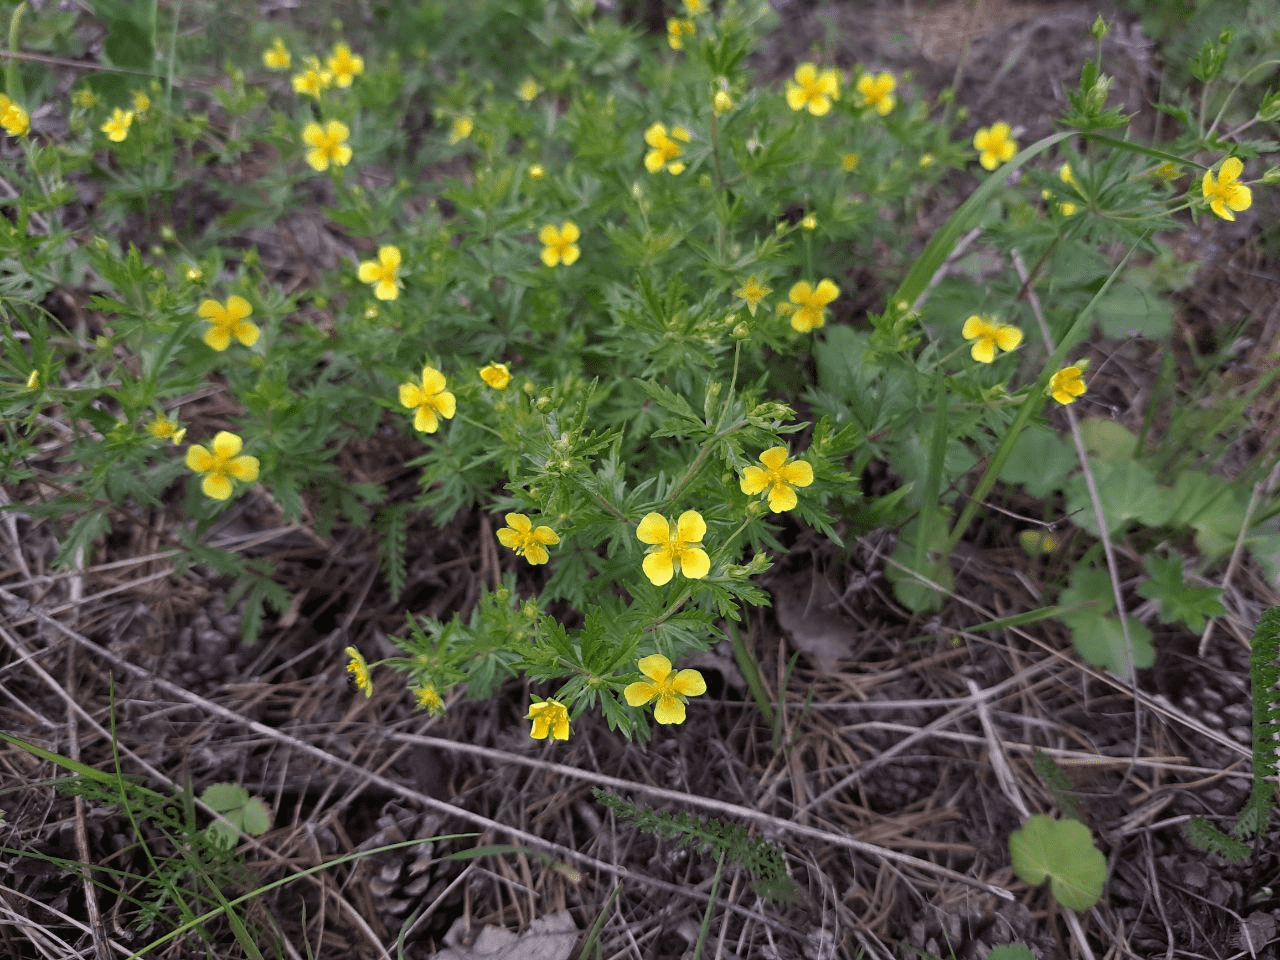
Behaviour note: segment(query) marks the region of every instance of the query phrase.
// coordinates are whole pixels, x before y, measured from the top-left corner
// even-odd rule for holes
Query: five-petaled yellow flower
[[[1083,371],[1080,366],[1071,365],[1053,374],[1049,383],[1047,391],[1058,403],[1066,405],[1074,402],[1076,398],[1086,393],[1086,386],[1083,380]]]
[[[832,101],[839,98],[840,77],[836,70],[832,69],[819,70],[813,63],[803,63],[796,68],[794,81],[787,84],[785,94],[788,105],[795,112],[807,108],[812,115],[819,116],[825,115],[831,108]]]
[[[641,520],[637,528],[637,539],[651,547],[642,564],[643,571],[653,585],[662,586],[671,580],[677,567],[689,579],[702,579],[710,571],[710,560],[701,543],[707,529],[705,522],[699,513],[693,510],[686,510],[678,518],[674,534],[667,519],[657,512],[650,512]]]
[[[532,77],[528,77],[521,82],[517,89],[517,98],[523,102],[528,103],[533,101],[538,95],[541,89],[538,83]]]
[[[306,65],[304,70],[291,78],[293,88],[296,93],[311,96],[318,100],[323,92],[333,84],[333,75],[329,70],[322,68],[316,56],[310,56],[305,61]]]
[[[1212,212],[1219,217],[1229,221],[1234,221],[1235,217],[1232,211],[1245,211],[1252,205],[1251,189],[1237,181],[1243,170],[1243,163],[1238,157],[1229,157],[1223,163],[1216,177],[1211,170],[1205,172],[1202,182],[1202,190],[1205,201],[1209,203]]]
[[[338,167],[348,165],[352,156],[352,150],[346,143],[350,129],[344,124],[335,120],[330,120],[325,126],[312,122],[307,124],[302,133],[304,142],[312,148],[306,153],[306,162],[315,170],[319,172],[326,170],[331,164]]]
[[[232,490],[231,477],[246,483],[257,481],[259,474],[259,462],[256,457],[240,454],[243,445],[240,437],[227,431],[220,431],[214,438],[211,450],[201,445],[193,445],[187,450],[186,465],[195,472],[204,475],[201,487],[204,494],[212,499],[225,500],[231,496]]]
[[[175,446],[181,444],[186,432],[186,428],[179,428],[177,422],[168,418],[164,413],[157,413],[154,419],[146,425],[147,431],[160,440],[170,440]]]
[[[654,123],[645,131],[644,138],[647,145],[651,148],[644,156],[644,166],[651,173],[657,173],[665,169],[671,174],[677,175],[685,169],[685,163],[676,159],[683,151],[678,141],[686,143],[691,139],[689,132],[683,127],[676,125],[672,127],[669,136],[665,126],[660,123]]]
[[[445,710],[444,702],[434,685],[430,684],[410,688],[415,695],[417,706],[426,710],[433,716],[441,716]]]
[[[448,141],[451,145],[456,145],[470,136],[474,129],[474,120],[468,116],[462,116],[454,119],[451,125]]]
[[[377,260],[359,262],[358,277],[361,282],[374,285],[374,296],[380,300],[395,300],[398,296],[402,284],[396,273],[402,261],[400,251],[394,245],[385,245],[378,248]]]
[[[683,36],[696,36],[696,25],[692,19],[672,17],[667,20],[668,43],[670,48],[674,50],[683,50]]]
[[[441,372],[430,366],[423,366],[420,384],[411,382],[399,385],[399,400],[402,406],[415,410],[414,427],[418,432],[433,433],[439,428],[439,418],[452,418],[456,410],[456,397],[446,389],[446,379]]]
[[[1001,121],[989,127],[980,129],[974,134],[973,145],[979,152],[980,165],[987,170],[994,170],[998,165],[1011,159],[1016,154],[1017,142],[1012,138],[1010,125]]]
[[[537,565],[548,563],[549,555],[546,546],[559,544],[560,537],[548,526],[540,525],[535,528],[529,518],[521,514],[511,513],[504,516],[508,526],[497,531],[497,537],[503,545],[515,551],[516,555],[525,557],[530,564]]]
[[[734,291],[734,296],[741,299],[746,303],[749,313],[754,316],[761,301],[771,292],[771,288],[760,281],[755,275],[750,275],[740,289]]]
[[[803,333],[825,325],[825,309],[828,304],[838,297],[840,290],[831,279],[822,279],[816,287],[805,281],[794,284],[789,292],[789,304],[785,305],[785,312],[789,313],[791,326],[798,332]]]
[[[212,325],[205,333],[203,339],[214,350],[221,352],[228,348],[233,337],[246,347],[251,347],[259,340],[260,330],[254,323],[245,319],[252,314],[252,307],[246,299],[237,295],[231,295],[224,305],[215,300],[206,299],[201,302],[197,311],[198,316],[208,320]]]
[[[778,513],[794,509],[798,502],[794,487],[809,487],[813,483],[814,475],[810,464],[802,460],[788,461],[787,447],[778,446],[765,450],[760,456],[760,468],[754,465],[745,467],[740,481],[740,487],[744,494],[753,495],[767,490],[769,507],[772,512]]]
[[[654,654],[638,660],[639,671],[651,680],[633,682],[624,689],[624,696],[628,704],[634,707],[642,706],[656,699],[654,718],[658,724],[682,724],[686,717],[685,698],[706,693],[706,685],[702,676],[697,670],[685,669],[675,672],[669,659],[661,654]]]
[[[580,238],[580,229],[571,221],[566,221],[558,228],[553,224],[544,225],[539,232],[539,240],[544,245],[541,254],[542,262],[550,268],[562,264],[567,266],[575,263],[581,254],[576,241]]]
[[[129,129],[134,117],[133,111],[125,111],[117,107],[110,118],[100,127],[101,132],[105,133],[111,142],[123,142],[128,135]]]
[[[855,84],[860,103],[873,109],[880,115],[884,116],[891,112],[896,104],[894,93],[896,86],[896,79],[891,73],[882,72],[877,75],[863,74]]]
[[[332,75],[334,83],[341,88],[350,87],[355,76],[361,75],[364,71],[364,62],[361,56],[353,54],[348,45],[343,42],[339,42],[335,46],[331,55],[326,62],[326,66]]]
[[[271,46],[263,54],[263,64],[268,69],[278,71],[287,70],[291,65],[291,54],[279,36],[273,38]]]
[[[479,370],[479,377],[490,387],[497,390],[503,390],[509,385],[511,378],[510,369],[506,363],[491,362]]]
[[[961,332],[964,339],[974,341],[971,350],[972,359],[982,363],[992,363],[995,357],[997,348],[1006,352],[1014,350],[1021,342],[1024,335],[1019,328],[977,315],[971,315],[965,322]]]
[[[19,104],[4,94],[0,94],[0,126],[11,136],[21,136],[27,133],[30,127],[30,120],[28,112]]]
[[[570,734],[570,726],[568,712],[565,706],[557,700],[548,699],[543,701],[532,703],[526,719],[532,720],[531,737],[535,739],[545,739],[549,736],[556,740],[567,740]]]
[[[353,646],[349,646],[343,651],[350,659],[346,670],[352,677],[357,688],[363,692],[368,699],[371,695],[373,687],[368,665],[361,653]]]

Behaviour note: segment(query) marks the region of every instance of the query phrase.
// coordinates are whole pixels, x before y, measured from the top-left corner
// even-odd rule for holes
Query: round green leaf
[[[1009,846],[1012,863],[1017,876],[1029,885],[1040,885],[1048,877],[1052,895],[1059,904],[1069,909],[1082,910],[1090,908],[1099,900],[1106,877],[1106,859],[1094,845],[1089,829],[1077,820],[1057,820],[1045,815],[1035,815],[1009,837]]]

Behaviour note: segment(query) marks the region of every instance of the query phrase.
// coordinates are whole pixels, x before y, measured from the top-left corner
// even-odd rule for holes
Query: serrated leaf
[[[1045,815],[1035,815],[1009,837],[1009,848],[1013,867],[1019,878],[1035,887],[1049,879],[1052,897],[1061,905],[1071,910],[1087,910],[1100,899],[1106,877],[1106,859],[1093,843],[1092,835],[1086,826],[1075,820],[1057,820]]]
[[[1185,583],[1182,562],[1175,558],[1163,558],[1156,554],[1149,554],[1145,558],[1149,579],[1138,586],[1137,591],[1140,596],[1158,601],[1160,621],[1164,623],[1182,622],[1192,632],[1200,633],[1204,628],[1207,617],[1220,616],[1226,612],[1219,598],[1222,592],[1220,588],[1191,586]]]
[[[1126,641],[1124,628],[1117,617],[1098,615],[1075,615],[1062,618],[1071,629],[1073,644],[1084,660],[1092,665],[1103,667],[1122,679],[1130,677],[1134,668],[1150,668],[1154,663],[1154,650],[1149,629],[1140,621],[1127,616],[1128,636],[1132,651]]]
[[[1069,442],[1048,428],[1037,424],[1029,424],[1019,436],[1012,453],[1001,472],[1001,479],[1008,483],[1020,484],[1034,497],[1047,497],[1050,493],[1063,488],[1076,467],[1076,456]]]

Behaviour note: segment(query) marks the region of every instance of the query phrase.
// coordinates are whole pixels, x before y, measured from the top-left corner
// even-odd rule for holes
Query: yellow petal
[[[676,692],[685,696],[693,696],[705,694],[707,688],[703,677],[699,671],[691,669],[683,669],[678,672],[672,681],[671,688]]]
[[[674,575],[674,567],[668,550],[663,552],[647,554],[642,563],[642,570],[653,585],[660,586],[667,584]]]
[[[657,687],[651,683],[638,681],[630,684],[624,689],[624,697],[630,706],[637,707],[646,704],[657,695]]]
[[[649,512],[640,522],[637,528],[637,537],[642,543],[651,544],[665,544],[669,538],[669,524],[665,517],[655,512]]]
[[[663,683],[672,671],[672,664],[666,656],[661,654],[652,654],[638,660],[637,665],[640,672],[659,684]]]
[[[693,510],[687,510],[680,515],[677,524],[677,536],[680,542],[687,544],[699,542],[704,538],[707,529],[705,522],[699,513]]]
[[[709,556],[705,551],[699,548],[686,548],[680,552],[681,572],[689,579],[701,579],[706,576],[710,568]]]
[[[656,722],[663,725],[678,724],[683,723],[686,717],[686,709],[684,703],[670,693],[659,696],[654,711],[654,717]]]

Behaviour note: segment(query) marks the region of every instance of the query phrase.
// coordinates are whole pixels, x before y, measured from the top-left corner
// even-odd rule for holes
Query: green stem
[[[24,0],[15,7],[10,19],[8,41],[11,55],[6,62],[5,73],[6,91],[10,98],[21,103],[25,100],[23,86],[19,66],[19,37],[21,20],[26,8],[26,2]]]

